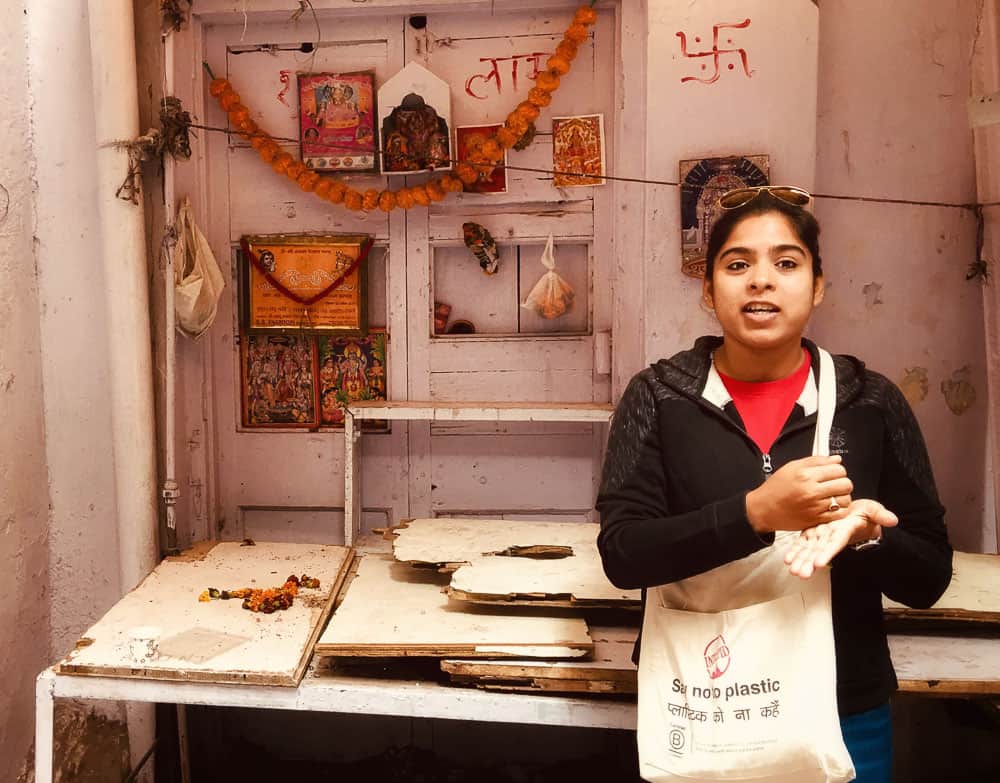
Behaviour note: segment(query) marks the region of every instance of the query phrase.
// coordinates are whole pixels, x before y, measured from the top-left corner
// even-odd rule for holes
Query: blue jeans
[[[892,783],[892,730],[890,705],[887,703],[872,710],[841,718],[841,727],[844,740],[856,769],[857,776],[855,783]]]

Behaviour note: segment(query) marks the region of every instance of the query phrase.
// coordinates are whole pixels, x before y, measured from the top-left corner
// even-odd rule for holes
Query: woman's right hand
[[[761,485],[746,495],[746,515],[757,534],[784,530],[802,530],[845,517],[851,504],[853,487],[839,456],[812,456],[786,463]]]

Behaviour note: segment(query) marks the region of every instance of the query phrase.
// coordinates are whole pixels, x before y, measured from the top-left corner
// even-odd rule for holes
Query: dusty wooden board
[[[886,616],[893,619],[948,621],[967,623],[1000,624],[1000,556],[989,554],[975,554],[954,552],[952,582],[939,601],[927,610],[912,609],[884,598]]]
[[[254,547],[232,543],[219,543],[207,551],[197,546],[180,556],[165,560],[135,589],[124,597],[78,641],[77,646],[57,667],[58,673],[227,683],[232,682],[294,686],[301,680],[320,629],[329,615],[354,554],[352,549],[336,546],[258,542]],[[291,608],[268,615],[243,610],[239,599],[198,602],[198,595],[207,588],[279,587],[291,573],[301,576],[303,572],[320,580],[319,590],[301,589]],[[141,626],[156,626],[159,630],[159,658],[138,665],[130,652],[130,632]]]
[[[608,607],[639,606],[640,591],[621,590],[611,585],[604,574],[596,544],[599,525],[591,523],[571,523],[453,518],[413,519],[404,527],[394,530],[394,555],[400,562],[455,567],[448,593],[454,598],[468,602],[573,607],[603,606]]]
[[[594,643],[593,661],[585,661],[472,660],[446,659],[441,661],[441,669],[450,675],[452,682],[473,685],[482,689],[521,692],[581,693],[616,693],[633,694],[637,692],[637,668],[631,659],[638,629],[630,627],[590,626],[590,633]]]
[[[317,655],[400,657],[409,656],[448,656],[556,658],[577,658],[589,656],[593,647],[585,622],[578,618],[497,612],[489,608],[457,604],[441,591],[448,578],[428,569],[416,569],[395,561],[388,555],[368,554],[362,558],[349,590],[316,645]]]
[[[890,634],[888,638],[893,664],[897,674],[900,690],[942,696],[1000,696],[1000,637],[951,636]]]

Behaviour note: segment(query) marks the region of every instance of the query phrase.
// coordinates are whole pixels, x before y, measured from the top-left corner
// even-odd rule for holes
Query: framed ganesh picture
[[[372,329],[365,337],[318,337],[318,396],[320,403],[320,426],[342,427],[344,422],[344,409],[350,402],[387,399],[387,335],[385,331]],[[367,430],[383,431],[387,429],[387,422],[375,420],[364,420],[361,426]]]
[[[243,329],[250,333],[298,332],[363,336],[367,331],[367,259],[374,239],[366,235],[261,235],[242,237],[239,254],[241,322]]]

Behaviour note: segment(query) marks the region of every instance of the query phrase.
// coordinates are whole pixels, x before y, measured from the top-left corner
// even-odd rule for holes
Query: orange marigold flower
[[[575,23],[566,30],[565,37],[579,44],[586,40],[589,35],[586,25]]]
[[[471,185],[477,181],[479,177],[477,170],[473,166],[468,163],[463,162],[456,165],[455,168],[455,174],[463,183]]]
[[[552,102],[552,97],[551,93],[534,86],[528,93],[528,101],[535,106],[540,108],[548,106]]]
[[[363,196],[363,204],[362,209],[365,211],[371,211],[379,206],[380,192],[375,189],[367,189]]]
[[[508,128],[503,126],[496,132],[496,138],[499,144],[506,149],[513,147],[517,143],[518,137]],[[546,92],[542,94],[548,95]]]
[[[364,199],[361,193],[351,188],[347,188],[343,198],[344,205],[349,209],[353,211],[358,211],[362,209],[364,201]]]
[[[565,59],[570,62],[574,60],[578,53],[578,45],[575,41],[565,38],[556,46],[555,54]]]
[[[296,181],[298,178],[308,168],[299,160],[293,160],[286,168],[285,173],[288,178]]]
[[[271,164],[274,171],[283,175],[294,160],[290,154],[286,152],[279,152],[273,159]]]
[[[546,63],[547,69],[561,76],[569,72],[571,68],[570,62],[557,54],[549,57]]]
[[[268,163],[272,163],[280,152],[280,148],[278,144],[269,138],[260,148],[258,152],[262,160]]]
[[[209,85],[209,92],[213,97],[217,97],[227,90],[231,88],[230,82],[224,78],[214,78]]]
[[[582,25],[591,25],[595,23],[597,18],[597,12],[590,6],[585,6],[579,7],[574,16],[574,23]]]
[[[422,185],[416,185],[411,188],[411,193],[415,203],[421,206],[429,206],[430,202],[430,198],[425,187]]]
[[[501,159],[503,155],[503,150],[498,142],[495,138],[489,138],[482,145],[481,150],[489,161],[494,163]]]
[[[231,88],[219,96],[218,101],[223,110],[228,112],[236,106],[240,104],[240,95],[233,90]]]
[[[323,177],[319,177],[318,181],[313,189],[313,191],[318,197],[326,199],[328,196],[330,191],[334,184],[333,180]]]
[[[554,92],[560,86],[560,79],[558,75],[550,71],[541,71],[536,78],[536,87],[541,90],[548,92]]]
[[[387,213],[392,211],[395,207],[397,202],[397,197],[392,191],[386,190],[380,194],[378,202],[378,207],[383,211]]]
[[[525,118],[529,123],[536,120],[540,113],[540,109],[529,101],[524,101],[519,104],[515,110],[517,114]]]
[[[445,200],[446,195],[439,182],[432,180],[426,183],[424,187],[430,200],[435,202]]]
[[[505,125],[519,140],[527,130],[529,125],[529,121],[521,115],[513,112],[506,120]]]
[[[396,194],[396,202],[399,207],[405,210],[410,209],[414,204],[414,200],[408,188],[401,188]]]
[[[329,192],[326,197],[331,203],[336,204],[344,203],[348,187],[342,182],[337,180],[333,180]]]
[[[308,192],[313,192],[320,180],[320,175],[314,171],[306,170],[296,178],[296,182],[303,191]]]
[[[248,116],[235,123],[235,126],[245,137],[255,139],[258,126],[256,122]]]

